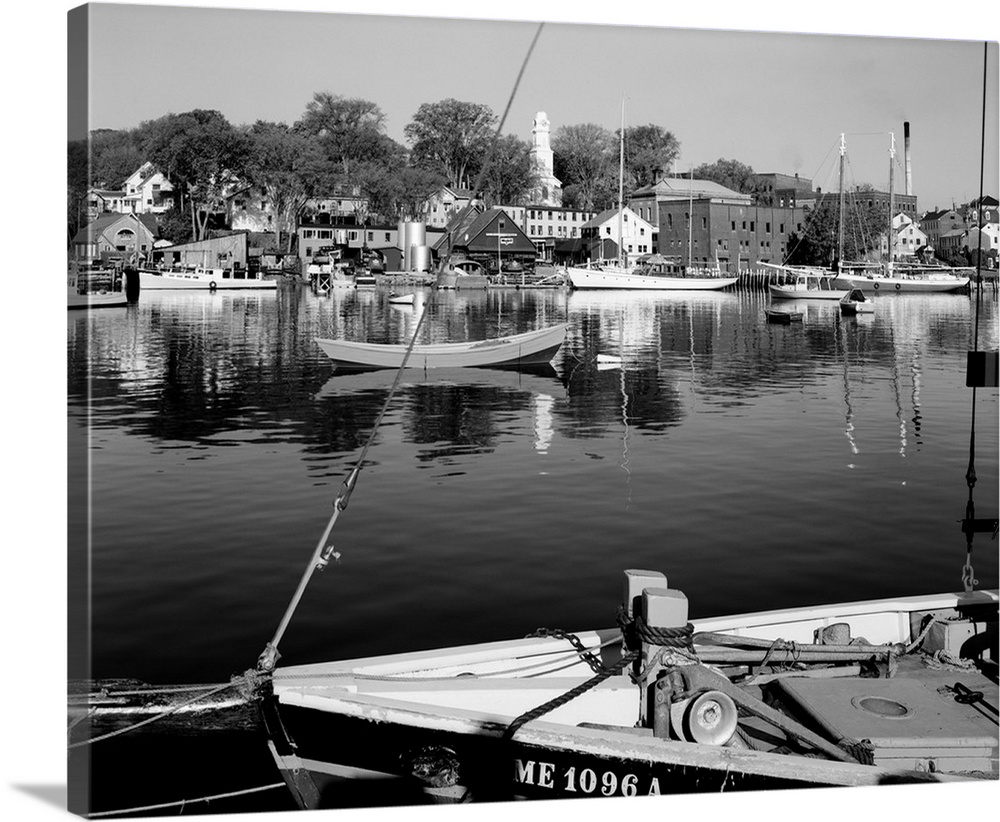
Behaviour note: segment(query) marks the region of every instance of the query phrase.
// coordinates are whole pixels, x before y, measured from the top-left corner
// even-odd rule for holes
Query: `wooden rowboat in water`
[[[564,323],[516,335],[463,342],[414,345],[406,364],[410,368],[475,367],[522,366],[548,363],[564,341],[568,325]],[[316,342],[339,368],[398,368],[402,365],[408,346],[403,344],[379,344],[319,338]]]
[[[276,668],[263,711],[271,752],[296,801],[304,808],[331,807],[365,798],[370,804],[615,796],[997,778],[997,591],[975,591],[764,612],[687,622],[687,599],[656,572],[627,570],[618,629],[540,633],[524,639],[345,661]]]

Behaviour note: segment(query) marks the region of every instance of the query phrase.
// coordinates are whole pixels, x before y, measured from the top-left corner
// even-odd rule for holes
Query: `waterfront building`
[[[482,212],[477,208],[456,215],[437,239],[428,238],[427,243],[440,261],[451,251],[452,255],[464,256],[481,264],[491,273],[495,273],[512,261],[529,268],[534,265],[536,253],[534,244],[505,209],[497,207]]]
[[[753,204],[748,197],[746,201],[734,201],[729,197],[663,201],[659,203],[658,253],[679,263],[702,267],[713,267],[717,264],[724,271],[733,272],[753,267],[763,262],[782,263],[791,250],[790,245],[795,236],[801,237],[806,219],[806,209]]]
[[[935,209],[924,214],[919,220],[920,226],[927,236],[929,244],[936,248],[940,247],[940,243],[942,236],[957,229],[965,229],[965,219],[953,208],[941,210]]]
[[[813,184],[811,179],[801,178],[798,174],[790,175],[778,173],[762,173],[754,175],[754,185],[758,201],[782,207],[794,208],[798,203],[798,197],[803,196],[809,199],[813,192]]]
[[[171,267],[198,267],[232,269],[247,269],[249,265],[249,233],[244,231],[238,232],[219,232],[206,239],[186,243],[162,246],[158,243],[151,256],[150,262]]]
[[[638,257],[654,253],[654,226],[640,216],[635,210],[627,206],[622,208],[620,219],[618,208],[607,209],[593,217],[581,226],[582,249],[587,260],[595,262],[599,260],[617,260],[621,248],[624,265],[634,265]]]
[[[558,244],[581,237],[583,226],[595,217],[594,211],[586,211],[576,208],[533,204],[519,210],[521,214],[519,225],[535,246],[538,261],[549,263],[553,261],[555,249]]]
[[[119,260],[126,263],[132,263],[139,259],[148,257],[152,251],[157,231],[155,216],[151,214],[119,213],[102,214],[82,228],[73,239],[71,245],[71,258],[80,261],[102,260],[106,261]]]

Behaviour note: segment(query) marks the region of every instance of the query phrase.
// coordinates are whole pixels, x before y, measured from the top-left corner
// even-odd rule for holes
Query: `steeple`
[[[533,193],[532,200],[533,204],[558,206],[562,206],[562,195],[561,182],[554,176],[553,165],[553,152],[550,146],[550,123],[545,111],[540,111],[535,114],[532,131],[533,145],[531,152],[532,161],[539,179],[538,186]]]

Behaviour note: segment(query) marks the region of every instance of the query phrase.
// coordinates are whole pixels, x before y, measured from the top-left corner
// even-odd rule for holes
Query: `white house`
[[[609,209],[588,220],[581,228],[581,237],[588,244],[590,260],[613,259],[617,257],[619,247],[623,250],[624,261],[626,265],[633,265],[639,256],[652,253],[654,229],[650,223],[643,219],[629,207],[622,207],[620,220],[618,208]]]
[[[895,259],[915,258],[918,250],[928,244],[928,236],[912,218],[905,214],[899,213],[894,217],[892,222],[894,237],[893,254]]]
[[[158,171],[153,164],[147,161],[125,180],[123,202],[124,210],[134,213],[163,213],[172,207],[174,201],[168,195],[172,194],[174,187],[162,172]]]
[[[443,230],[457,213],[472,202],[473,197],[471,190],[447,186],[443,187],[430,196],[424,204],[423,219],[428,228],[439,228]]]

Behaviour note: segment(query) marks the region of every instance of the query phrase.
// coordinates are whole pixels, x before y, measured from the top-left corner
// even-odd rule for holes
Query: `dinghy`
[[[488,339],[471,340],[467,342],[414,345],[406,362],[407,367],[416,368],[526,366],[548,363],[562,344],[566,335],[568,325],[564,323],[520,334]],[[400,368],[409,347],[403,344],[379,344],[319,338],[316,342],[338,368]]]

